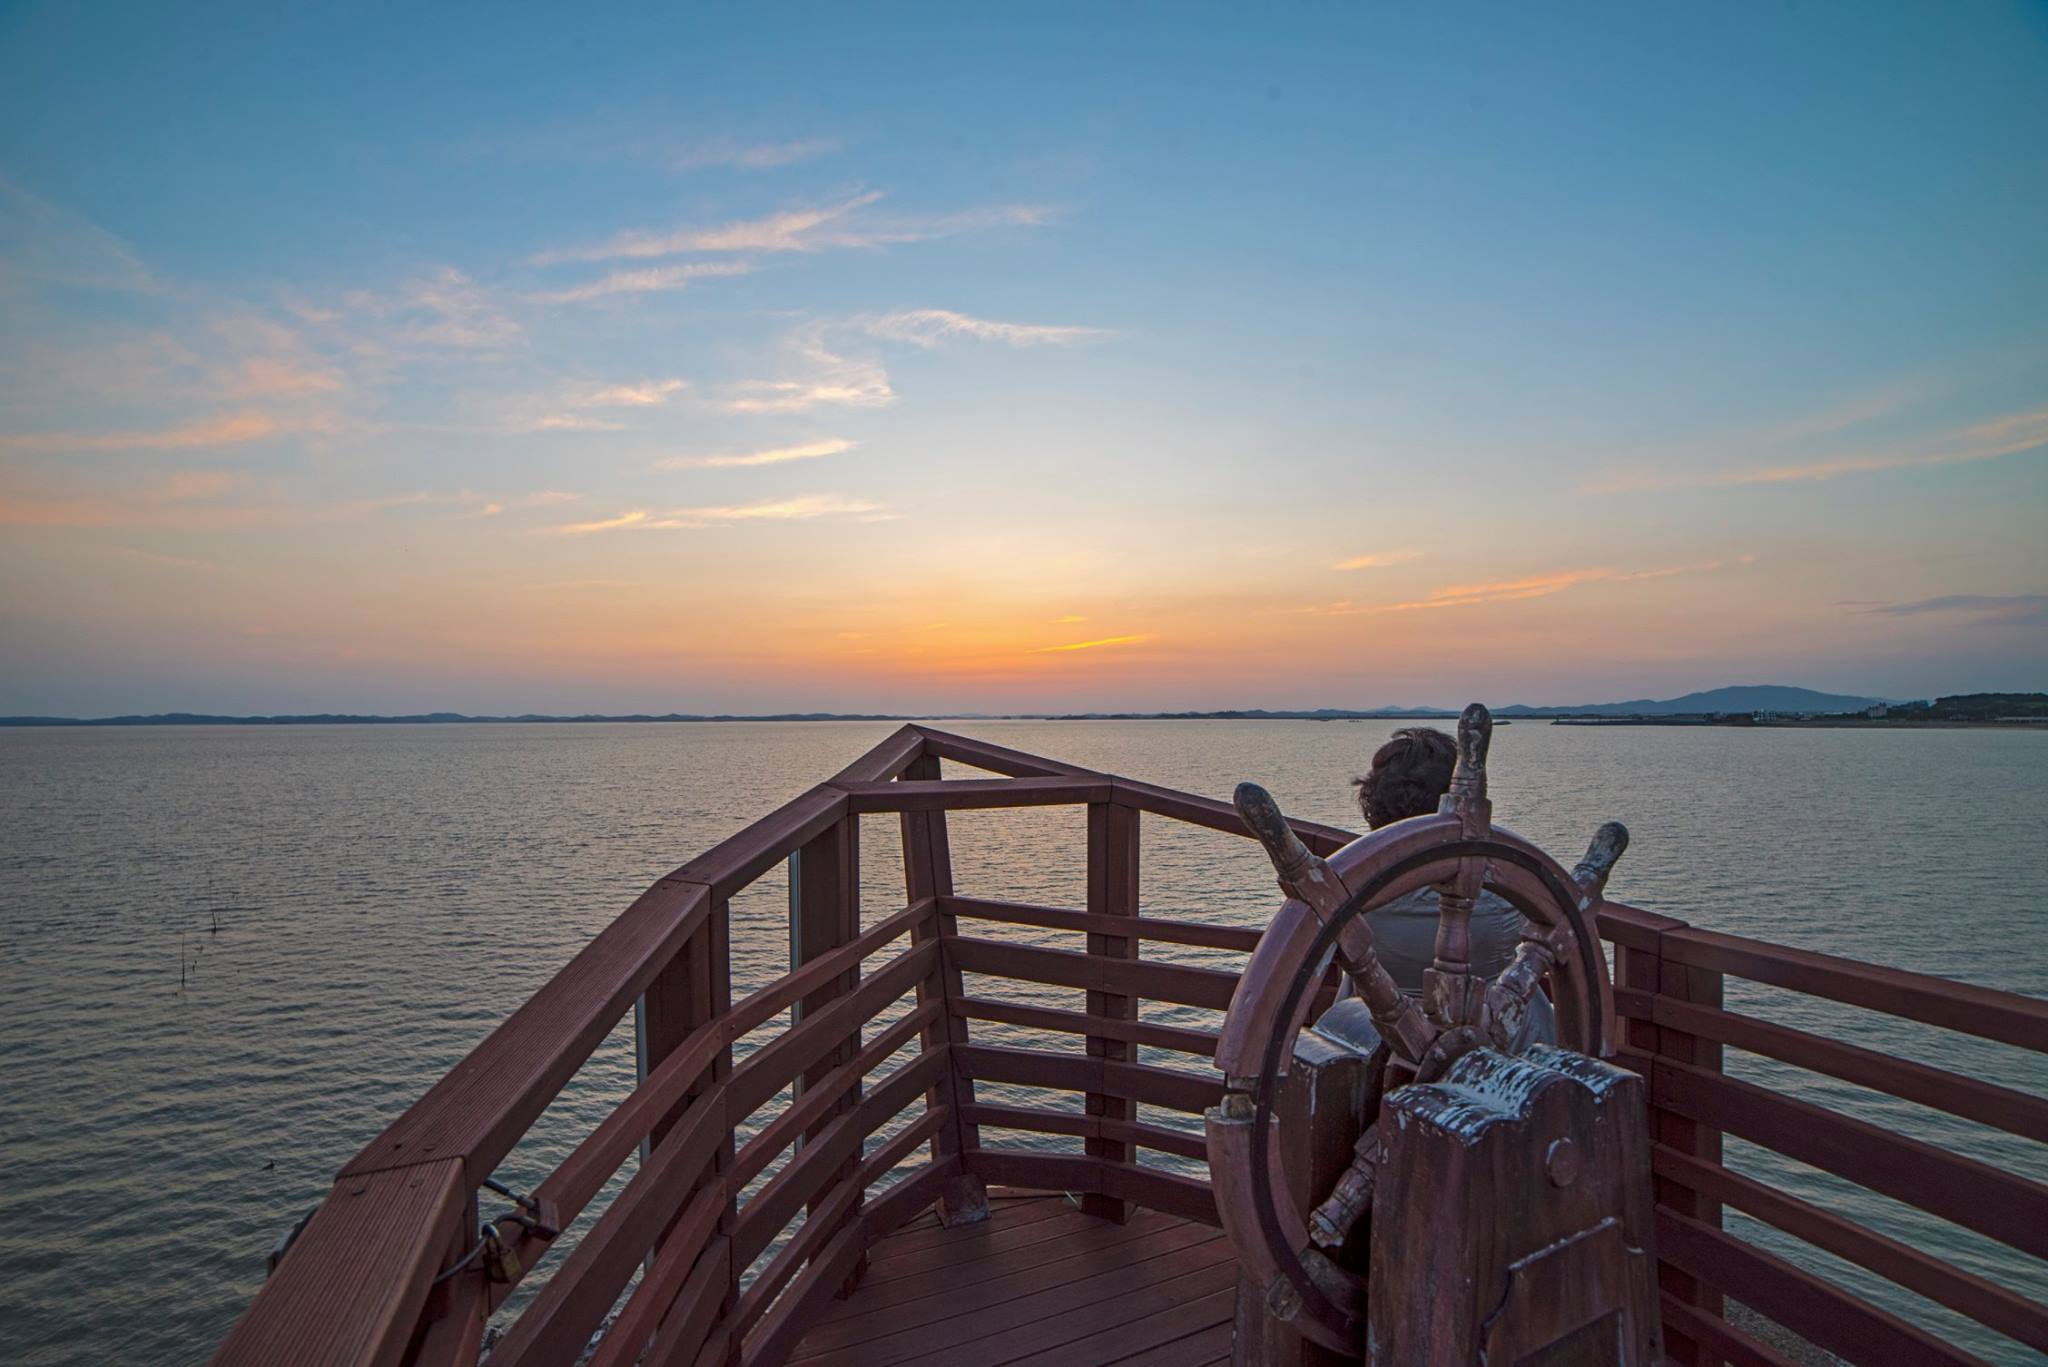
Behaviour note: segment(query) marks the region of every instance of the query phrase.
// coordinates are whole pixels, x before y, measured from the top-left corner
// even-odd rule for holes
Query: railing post
[[[954,892],[944,811],[903,812],[901,822],[907,898],[912,902],[934,898],[934,912],[913,930],[914,945],[938,938],[942,944],[935,968],[918,987],[918,1004],[941,1002],[941,1014],[921,1034],[921,1048],[928,1053],[966,1042],[966,1021],[950,1013],[950,1001],[961,996],[960,973],[944,943],[956,932],[956,919],[945,910],[943,900]],[[935,1162],[968,1155],[979,1149],[979,1127],[962,1121],[963,1107],[974,1103],[974,1080],[963,1075],[956,1053],[927,1094],[927,1108],[950,1107],[950,1118],[932,1137]],[[964,1171],[946,1184],[938,1204],[941,1221],[950,1227],[988,1218],[986,1186],[979,1176]],[[937,780],[942,776],[939,757],[926,754],[913,761],[900,776],[909,780]]]
[[[651,1071],[698,1028],[730,1011],[729,903],[715,894],[706,921],[644,991],[639,1016],[641,1031],[640,1055],[643,1068]],[[724,1086],[733,1068],[729,1045],[716,1054],[706,1076],[693,1085],[676,1107],[653,1126],[645,1147],[656,1147],[693,1102],[709,1089]],[[734,1141],[729,1125],[706,1173],[692,1194],[709,1184],[725,1183],[734,1160]],[[716,1256],[731,1237],[736,1223],[736,1193],[728,1193],[718,1219],[717,1232],[698,1260]],[[726,1293],[713,1323],[723,1323],[737,1307],[741,1268],[729,1268]],[[739,1344],[729,1346],[729,1357],[735,1361]],[[687,1199],[677,1203],[677,1215],[687,1206]]]
[[[1676,1001],[1719,1007],[1722,1001],[1722,974],[1689,967],[1667,956],[1665,936],[1686,930],[1685,923],[1662,917],[1642,917],[1653,948],[1616,944],[1616,986]],[[1718,1072],[1723,1064],[1720,1044],[1646,1019],[1632,1018],[1626,1024],[1626,1046],[1653,1057]],[[1718,1166],[1722,1156],[1721,1132],[1655,1106],[1656,1078],[1648,1081],[1651,1095],[1650,1134],[1654,1142]],[[1721,1206],[1673,1179],[1658,1177],[1654,1181],[1656,1205],[1719,1229],[1722,1219]],[[1663,1262],[1659,1266],[1660,1290],[1715,1319],[1722,1316],[1723,1298],[1719,1291]],[[1665,1332],[1666,1359],[1676,1367],[1693,1367],[1716,1360],[1709,1349],[1667,1326]]]
[[[793,972],[814,959],[855,939],[859,933],[859,882],[858,817],[848,816],[794,852],[790,857],[791,933],[790,966]],[[856,987],[860,971],[856,965],[792,1005],[792,1025]],[[817,1085],[835,1069],[846,1065],[860,1051],[861,1039],[857,1029],[822,1062],[805,1071],[795,1084],[794,1095],[800,1097],[805,1089]],[[805,1140],[815,1138],[833,1119],[857,1107],[862,1089],[858,1079],[834,1107],[806,1130]],[[861,1155],[857,1151],[848,1157],[834,1176],[835,1184],[850,1181],[860,1164]],[[852,1287],[866,1267],[865,1250],[852,1267],[841,1293]],[[857,1196],[845,1219],[856,1219],[864,1198]],[[813,1216],[830,1197],[830,1192],[807,1206]]]
[[[1133,807],[1099,801],[1088,806],[1088,911],[1094,915],[1136,917],[1138,913],[1140,813]],[[1088,1014],[1133,1022],[1139,1017],[1137,998],[1093,989],[1085,995]],[[1127,1098],[1090,1091],[1086,1096],[1087,1115],[1128,1124],[1135,1120],[1135,1105]],[[1137,959],[1140,950],[1137,937],[1088,933],[1088,954],[1113,959]],[[1133,1146],[1125,1140],[1091,1137],[1084,1140],[1085,1153],[1099,1164],[1128,1164],[1134,1159]],[[1127,1041],[1091,1035],[1086,1038],[1087,1056],[1115,1062],[1131,1062],[1136,1049]],[[1129,1218],[1129,1205],[1123,1199],[1088,1193],[1083,1199],[1084,1211],[1121,1225]]]

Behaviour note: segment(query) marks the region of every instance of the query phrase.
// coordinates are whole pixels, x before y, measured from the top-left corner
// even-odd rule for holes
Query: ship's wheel
[[[1265,790],[1247,782],[1234,795],[1238,811],[1271,856],[1286,898],[1255,951],[1233,996],[1219,1041],[1217,1063],[1227,1077],[1224,1100],[1207,1114],[1208,1156],[1221,1219],[1243,1268],[1266,1293],[1267,1310],[1307,1338],[1339,1352],[1359,1353],[1367,1314],[1365,1268],[1344,1248],[1369,1208],[1382,1149],[1375,1113],[1356,1117],[1362,1128],[1350,1166],[1313,1210],[1292,1197],[1273,1132],[1276,1098],[1299,1035],[1333,959],[1369,1011],[1381,1043],[1371,1056],[1367,1111],[1396,1086],[1436,1081],[1463,1055],[1482,1047],[1513,1054],[1536,992],[1545,991],[1555,1008],[1560,1045],[1597,1058],[1610,1054],[1614,1021],[1611,986],[1593,923],[1607,877],[1629,840],[1619,822],[1600,827],[1583,862],[1569,872],[1533,844],[1492,822],[1485,767],[1492,722],[1487,709],[1474,703],[1460,717],[1457,767],[1438,813],[1392,823],[1340,849],[1326,861],[1305,848]],[[1365,913],[1426,886],[1438,889],[1441,911],[1434,956],[1420,1001],[1404,995],[1376,956]],[[1508,967],[1490,981],[1472,973],[1469,918],[1482,888],[1508,900],[1526,919],[1523,937]]]

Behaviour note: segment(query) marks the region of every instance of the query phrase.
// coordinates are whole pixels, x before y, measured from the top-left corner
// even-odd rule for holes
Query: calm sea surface
[[[867,724],[672,724],[0,731],[0,1359],[27,1364],[200,1362],[261,1282],[264,1250],[326,1189],[334,1171],[625,906],[649,881],[840,767],[891,729]],[[2048,997],[2048,734],[1984,732],[1567,728],[1522,722],[1495,734],[1494,791],[1498,817],[1570,862],[1601,819],[1622,818],[1636,837],[1612,893],[1703,926]],[[1393,723],[959,723],[954,729],[1082,764],[1222,797],[1243,777],[1266,782],[1290,813],[1357,829],[1347,783]],[[962,892],[1083,906],[1084,821],[1078,810],[954,816],[955,875]],[[1274,907],[1270,876],[1251,843],[1145,818],[1143,897],[1149,914],[1258,926]],[[2040,1093],[2048,1091],[2044,1059],[1731,981],[1729,1004]],[[2048,1299],[2042,1264],[1807,1169],[1731,1141],[1730,1160],[2038,1299]],[[1731,1070],[2048,1181],[2041,1146],[1732,1052]],[[531,1186],[632,1083],[631,1040],[624,1029],[607,1042],[500,1175]],[[786,891],[778,874],[734,904],[735,992],[786,969]],[[2035,1356],[1844,1264],[1778,1239],[1773,1246],[2001,1362]],[[892,819],[868,818],[861,832],[867,921],[901,905]],[[1213,1024],[1214,1014],[1159,1009],[1154,1018]]]

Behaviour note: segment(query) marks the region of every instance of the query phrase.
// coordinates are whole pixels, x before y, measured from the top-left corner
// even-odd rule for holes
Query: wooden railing
[[[575,1361],[608,1317],[597,1365],[778,1363],[861,1269],[869,1245],[931,1205],[968,1214],[991,1183],[1072,1192],[1097,1216],[1122,1221],[1136,1205],[1216,1223],[1196,1116],[1220,1095],[1213,1030],[1146,1017],[1145,1002],[1219,1012],[1237,982],[1216,954],[1249,953],[1259,931],[1141,915],[1139,834],[1143,815],[1245,836],[1231,806],[911,725],[838,774],[660,880],[350,1163],[215,1358],[218,1363],[474,1364],[488,1318],[538,1266],[555,1265],[492,1351],[493,1367]],[[1722,1206],[1743,1210],[2038,1348],[2048,1341],[2043,1307],[1721,1164],[1721,1132],[1766,1144],[2041,1257],[2048,1234],[2048,1193],[2034,1183],[1722,1074],[1721,1048],[1752,1050],[2044,1140],[2048,1111],[2041,1099],[1722,1010],[1719,978],[1737,974],[2048,1052],[2048,1008],[2030,1000],[1704,932],[1613,904],[1600,925],[1615,947],[1627,1062],[1651,1078],[1667,1326],[1689,1360],[1783,1361],[1721,1315],[1724,1292],[1854,1361],[1965,1360],[1905,1320],[1725,1231]],[[1060,908],[962,895],[954,886],[948,811],[1054,805],[1086,810],[1086,908]],[[530,1194],[539,1219],[566,1231],[555,1240],[501,1217],[502,1249],[479,1248],[480,1219],[500,1202],[484,1185],[596,1048],[637,1007],[642,1066],[637,1084]],[[732,899],[787,862],[791,969],[735,1001],[731,981]],[[860,912],[860,817],[896,814],[903,856],[904,907],[863,927]],[[1294,823],[1306,844],[1327,855],[1352,838],[1337,828]],[[1140,955],[1145,944],[1201,952],[1202,965]],[[1002,776],[941,781],[942,760]],[[606,1202],[598,1199],[637,1153],[639,1161]]]
[[[1727,1072],[1723,1052],[1731,1049],[1822,1075],[2048,1145],[2048,1099],[1983,1077],[1921,1064],[1724,1007],[1724,979],[1731,977],[2048,1055],[2048,1002],[1695,928],[1676,920],[1610,902],[1600,916],[1600,931],[1615,947],[1616,1006],[1626,1025],[1621,1060],[1649,1079],[1663,1313],[1672,1358],[1679,1362],[1786,1363],[1788,1357],[1723,1316],[1729,1298],[1810,1343],[1856,1363],[1977,1363],[1985,1359],[1906,1317],[1724,1227],[1723,1209],[1732,1209],[1956,1313],[2038,1353],[2048,1353],[2048,1306],[1804,1197],[1774,1187],[1723,1161],[1723,1136],[1733,1136],[2012,1249],[2015,1265],[2048,1257],[2048,1185]]]

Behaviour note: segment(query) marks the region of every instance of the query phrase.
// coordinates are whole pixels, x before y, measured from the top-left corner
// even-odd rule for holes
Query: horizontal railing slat
[[[1237,975],[1212,969],[1140,959],[1120,959],[1074,951],[1041,948],[963,936],[947,936],[943,939],[953,963],[960,971],[1023,979],[1034,982],[1219,1009],[1227,1008],[1237,983]]]
[[[768,1245],[803,1205],[822,1198],[844,1162],[859,1152],[862,1140],[895,1117],[928,1087],[934,1076],[948,1064],[944,1048],[918,1057],[898,1068],[851,1110],[836,1117],[817,1134],[807,1139],[791,1160],[741,1207],[734,1233],[735,1258],[746,1266]]]
[[[812,1125],[826,1116],[869,1073],[910,1042],[927,1025],[940,1014],[943,1003],[931,1000],[882,1031],[848,1062],[806,1086],[800,1097],[738,1150],[733,1167],[735,1185],[743,1187],[771,1163],[774,1157],[799,1139]]]
[[[1658,1057],[1650,1067],[1652,1106],[1764,1146],[2039,1257],[2048,1257],[2048,1188],[1977,1161],[1749,1083]]]
[[[1090,775],[1090,771],[988,742],[920,725],[926,753],[973,767],[1013,777],[1037,777]]]
[[[1023,1005],[976,997],[958,997],[949,1002],[952,1014],[965,1018],[1063,1033],[1111,1038],[1158,1048],[1212,1057],[1217,1047],[1216,1033],[1142,1021],[1131,1021],[1067,1010]]]
[[[920,922],[934,914],[934,899],[925,898],[887,917],[842,946],[813,957],[800,968],[770,982],[736,1004],[726,1016],[726,1039],[736,1040],[807,995],[859,965],[876,950],[912,930]]]
[[[722,1088],[713,1088],[700,1095],[660,1142],[524,1312],[518,1317],[492,1354],[493,1367],[521,1367],[527,1363],[573,1362],[581,1353],[641,1261],[689,1195],[729,1131]],[[715,1180],[699,1191],[669,1239],[700,1246],[714,1231],[727,1196]]]
[[[732,1276],[730,1238],[716,1237],[703,1251],[640,1361],[638,1367],[691,1367],[707,1353],[716,1362],[728,1336],[717,1318],[730,1288]]]
[[[1725,1362],[1731,1367],[1798,1367],[1794,1361],[1739,1330],[1723,1319],[1706,1313],[1664,1290],[1659,1297],[1663,1326],[1668,1334],[1674,1330],[1720,1356],[1706,1359],[1710,1362]]]
[[[1251,834],[1232,804],[1118,776],[1114,778],[1114,801],[1141,811],[1189,824],[1249,838]],[[1358,837],[1347,830],[1290,818],[1287,823],[1313,852],[1323,856],[1331,855]]]
[[[1654,1174],[1682,1185],[1713,1201],[1728,1204],[1789,1234],[1854,1263],[2040,1351],[2048,1352],[2048,1308],[1799,1198],[1770,1187],[1754,1179],[1659,1144],[1652,1149]]]
[[[1117,1198],[1214,1227],[1221,1227],[1209,1185],[1179,1176],[1124,1163],[1106,1162],[1080,1155],[1060,1155],[985,1147],[964,1151],[965,1168],[989,1183],[1081,1194],[1099,1194]]]
[[[1081,1113],[985,1103],[976,1103],[963,1108],[966,1119],[985,1126],[1051,1134],[1118,1140],[1200,1161],[1206,1161],[1206,1145],[1203,1136]]]
[[[1080,804],[1108,800],[1112,787],[1105,777],[1051,776],[989,779],[905,780],[841,785],[853,814],[962,810]]]
[[[779,1364],[785,1361],[811,1326],[814,1318],[858,1264],[867,1242],[864,1227],[857,1221],[841,1226],[826,1245],[814,1255],[792,1283],[784,1296],[769,1308],[743,1346],[742,1364]]]
[[[989,1045],[953,1045],[954,1066],[962,1076],[975,1080],[1106,1094],[1198,1115],[1221,1100],[1223,1091],[1221,1075],[1206,1077],[1151,1065],[1122,1062],[1104,1058]]]
[[[1951,980],[1689,927],[1664,933],[1661,940],[1663,956],[1679,963],[1833,1000],[2048,1054],[2048,1002]]]
[[[1659,1207],[1656,1214],[1657,1251],[1661,1259],[1732,1297],[1811,1342],[1856,1363],[1878,1364],[1915,1363],[1981,1364],[1982,1360],[1822,1279],[1714,1227]]]
[[[947,1182],[960,1174],[964,1168],[957,1153],[934,1161],[911,1176],[900,1179],[879,1195],[873,1195],[861,1211],[860,1220],[871,1241],[880,1239],[890,1233],[936,1201]],[[882,1174],[867,1179],[870,1186]],[[933,1113],[944,1115],[944,1107]]]
[[[669,876],[674,879],[701,884],[711,888],[716,900],[728,900],[847,814],[846,794],[831,785],[817,785],[686,863]]]
[[[264,1291],[213,1354],[215,1367],[270,1367],[283,1362],[298,1367],[397,1364],[406,1349],[427,1298],[434,1271],[449,1248],[463,1236],[460,1221],[468,1193],[461,1157],[452,1155],[435,1162],[341,1178],[297,1238]]]
[[[830,783],[837,788],[849,783],[881,781],[896,778],[924,754],[926,741],[922,730],[914,724],[906,724],[834,776]]]
[[[1618,1012],[1829,1075],[2048,1144],[2048,1100],[1989,1082],[1942,1070],[1730,1011],[1631,989],[1616,989],[1615,998]]]
[[[913,987],[936,963],[938,944],[935,940],[907,949],[822,1010],[807,1014],[802,1024],[792,1028],[736,1065],[730,1079],[734,1121],[744,1118],[853,1036],[859,1027]]]
[[[1140,917],[1112,916],[996,900],[953,896],[942,899],[942,911],[956,916],[1057,929],[1140,938],[1151,941],[1247,952],[1255,950],[1263,932],[1255,929]]]
[[[341,1174],[352,1176],[407,1164],[462,1157],[471,1188],[490,1176],[515,1143],[709,913],[709,895],[703,886],[666,879],[653,885],[345,1167]]]

